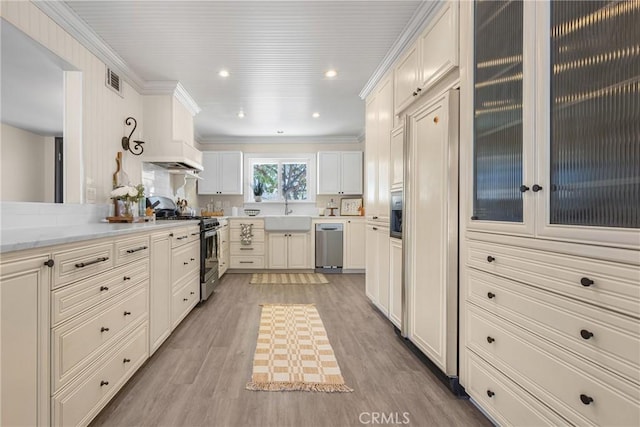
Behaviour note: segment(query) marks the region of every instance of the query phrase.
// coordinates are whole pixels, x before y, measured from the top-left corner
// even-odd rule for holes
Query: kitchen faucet
[[[284,215],[288,215],[294,211],[288,209],[288,191],[285,191],[284,194],[284,205],[285,203],[284,210]]]

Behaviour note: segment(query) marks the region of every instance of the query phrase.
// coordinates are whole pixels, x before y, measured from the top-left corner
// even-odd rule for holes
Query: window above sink
[[[264,183],[264,192],[261,197],[263,202],[270,202],[283,203],[285,192],[289,202],[315,202],[316,194],[316,153],[300,153],[283,155],[279,154],[245,153],[245,181],[251,187],[245,193],[245,202],[254,202],[254,195],[251,185],[257,181]]]

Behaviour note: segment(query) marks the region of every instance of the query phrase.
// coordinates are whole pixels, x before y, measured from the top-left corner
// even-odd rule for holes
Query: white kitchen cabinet
[[[390,181],[389,177],[390,169],[390,159],[391,129],[393,125],[393,83],[392,76],[386,76],[375,89],[374,93],[367,99],[366,124],[366,175],[367,179],[365,212],[368,220],[388,223],[390,215]]]
[[[402,318],[402,275],[403,271],[402,254],[402,239],[390,238],[390,263],[389,272],[390,288],[389,311],[389,318],[394,325],[398,328],[401,328]]]
[[[273,269],[298,269],[313,268],[310,264],[310,233],[272,233],[267,233],[268,249],[267,253],[268,257],[268,268]]]
[[[229,267],[230,263],[230,230],[228,220],[222,219],[218,222],[220,222],[221,227],[218,231],[218,235],[220,248],[219,255],[219,279],[223,276]]]
[[[149,291],[150,295],[149,314],[149,324],[150,356],[155,352],[171,333],[171,300],[172,294],[171,271],[171,239],[170,232],[166,230],[165,231],[151,235],[150,268],[150,279],[152,284]]]
[[[405,53],[395,66],[394,93],[394,102],[395,114],[401,113],[431,87],[459,65],[459,14],[457,1],[442,2],[441,8],[436,13],[418,39]]]
[[[362,160],[362,152],[355,151],[353,152],[318,152],[318,194],[331,194],[358,195],[362,194],[363,167]]]
[[[203,167],[204,169],[200,175],[202,179],[198,181],[198,194],[203,195],[243,195],[242,152],[228,151],[224,151],[216,152],[210,151],[208,152],[203,152]]]
[[[357,219],[350,219],[346,221],[344,232],[344,255],[343,270],[361,270],[366,268],[366,253],[365,249],[366,229],[366,224],[364,218]]]
[[[265,268],[265,242],[264,219],[260,218],[229,218],[230,230],[230,263],[229,268],[238,269],[260,269]],[[242,224],[252,225],[252,235],[251,240],[248,244],[243,244],[240,239],[241,227]]]
[[[408,338],[438,366],[446,375],[457,375],[457,295],[458,231],[458,167],[458,101],[457,91],[448,91],[422,107],[409,117],[410,137],[408,156],[411,160],[412,177],[406,192],[411,212],[406,231],[410,269],[408,277]]]
[[[403,189],[404,173],[404,126],[402,125],[392,130],[390,148],[390,185],[391,191]]]
[[[50,426],[49,415],[50,382],[49,367],[49,301],[50,269],[45,264],[51,257],[45,253],[34,253],[30,255],[15,259],[3,255],[3,260],[0,266],[0,423],[4,426]]]
[[[389,295],[390,289],[389,272],[390,252],[389,239],[389,227],[381,226],[376,223],[367,223],[366,228],[367,249],[366,252],[366,267],[365,288],[366,294],[372,302],[375,305],[382,311],[385,316],[389,316]]]
[[[173,331],[180,323],[191,311],[200,300],[200,235],[199,226],[190,226],[172,230],[171,236],[172,240],[171,261],[171,327]]]

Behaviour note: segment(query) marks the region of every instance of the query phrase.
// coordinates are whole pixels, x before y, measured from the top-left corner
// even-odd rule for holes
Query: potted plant
[[[255,179],[252,187],[254,196],[254,200],[257,202],[261,202],[262,198],[262,196],[265,190],[265,186],[263,182],[261,180]]]

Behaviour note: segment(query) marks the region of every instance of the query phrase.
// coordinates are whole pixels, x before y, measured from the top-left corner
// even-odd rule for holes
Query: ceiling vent
[[[124,97],[123,95],[122,82],[121,77],[109,68],[106,68],[106,86],[118,94],[119,96]]]

